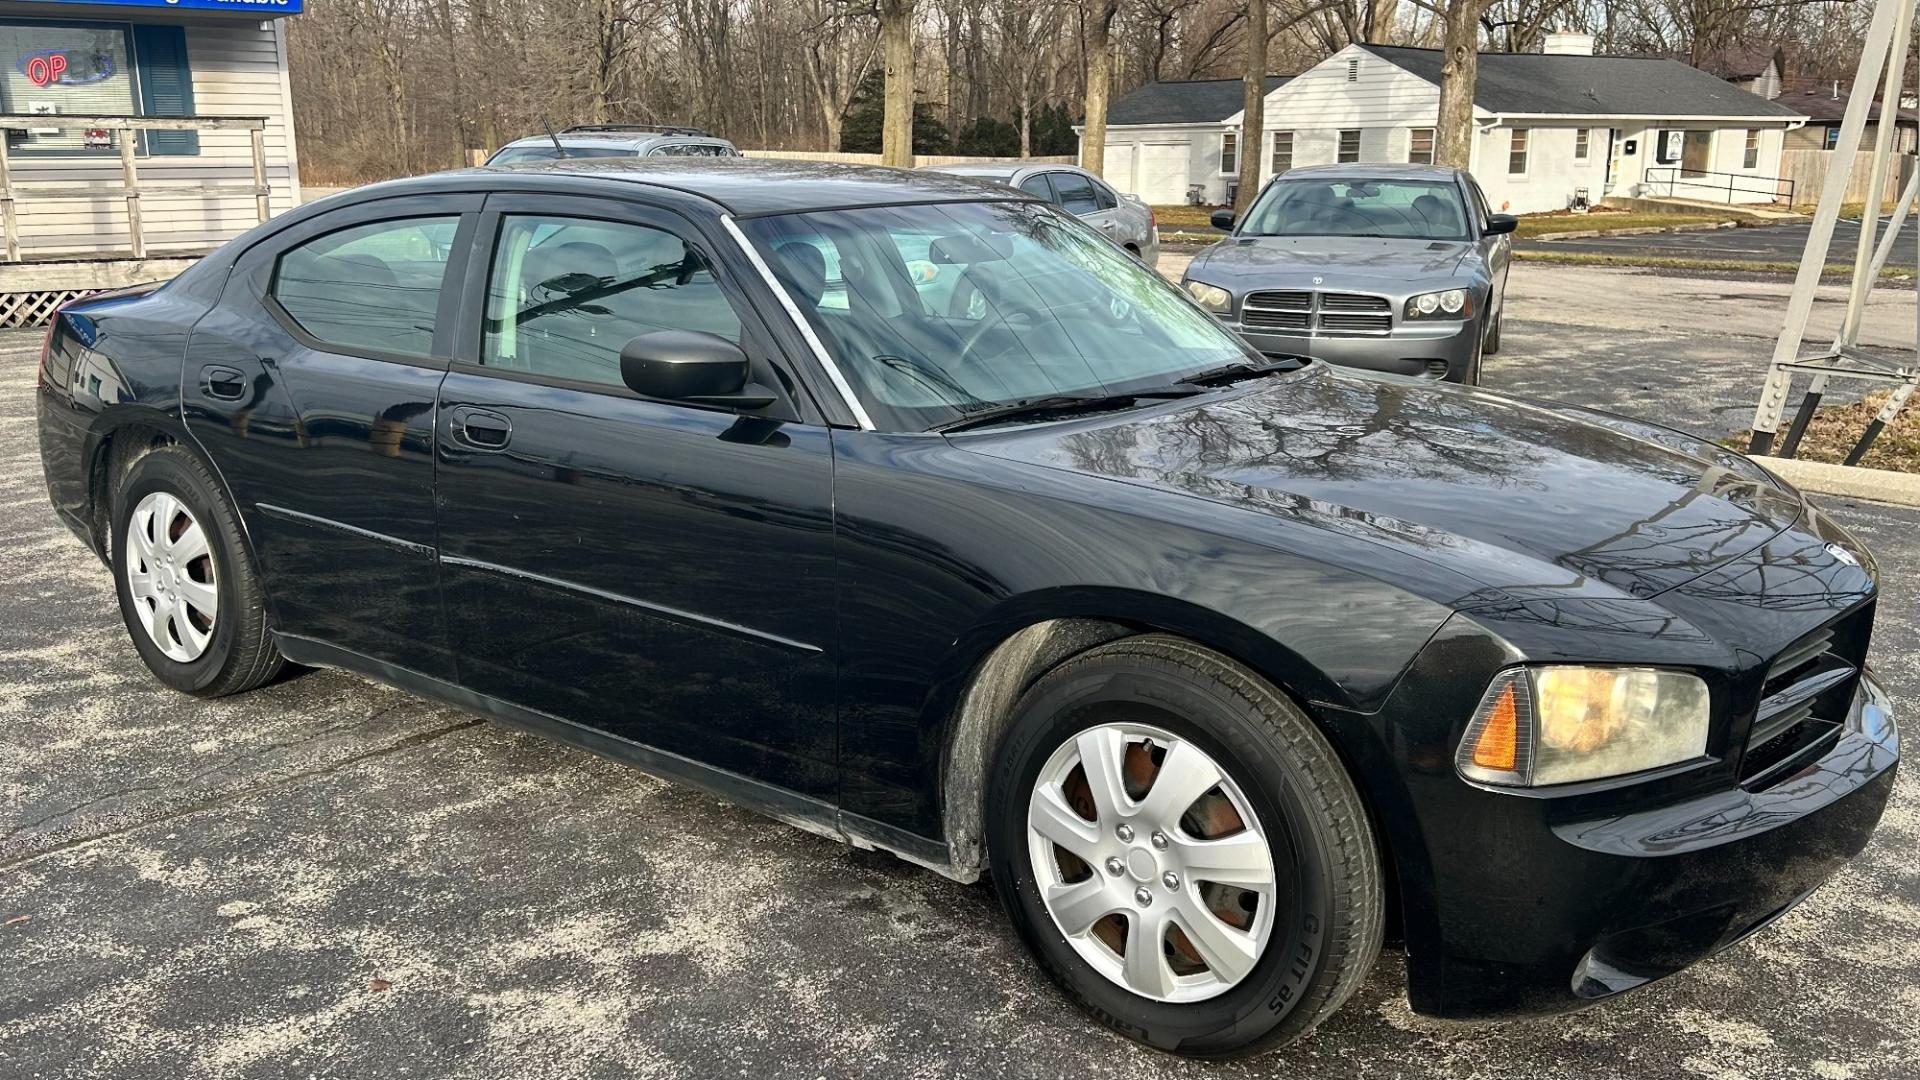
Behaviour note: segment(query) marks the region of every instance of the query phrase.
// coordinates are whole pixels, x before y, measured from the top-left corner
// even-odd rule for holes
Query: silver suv
[[[965,163],[921,167],[926,170],[960,175],[1015,187],[1059,205],[1139,257],[1150,267],[1157,265],[1158,243],[1157,222],[1151,208],[1135,195],[1119,193],[1093,174],[1072,165],[1017,162]]]
[[[544,133],[519,139],[504,146],[488,159],[487,165],[561,158],[676,156],[717,157],[741,156],[737,148],[729,141],[697,128],[653,125],[600,124],[570,126],[553,135]]]

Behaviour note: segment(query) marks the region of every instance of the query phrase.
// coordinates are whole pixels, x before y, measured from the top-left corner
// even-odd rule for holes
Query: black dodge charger
[[[1307,1033],[1353,992],[1387,938],[1404,942],[1412,1007],[1440,1017],[1491,1017],[1567,1011],[1663,977],[1761,928],[1814,890],[1867,842],[1891,790],[1899,744],[1885,697],[1865,664],[1876,596],[1874,563],[1849,534],[1752,461],[1674,431],[1572,407],[1260,356],[1169,283],[1047,202],[935,174],[782,162],[600,160],[458,172],[361,188],[302,207],[233,241],[166,285],[94,297],[60,312],[47,338],[38,392],[42,452],[54,507],[110,567],[133,646],[166,684],[207,697],[260,687],[289,664],[339,667],[688,782],[854,845],[886,849],[964,882],[990,874],[1017,928],[1050,976],[1105,1025],[1167,1050],[1218,1057],[1274,1046]]]

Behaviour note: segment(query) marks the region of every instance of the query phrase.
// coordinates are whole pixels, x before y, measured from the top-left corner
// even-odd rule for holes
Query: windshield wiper
[[[1287,357],[1268,360],[1263,363],[1237,362],[1206,370],[1186,378],[1183,383],[1196,386],[1216,386],[1275,373],[1295,371],[1304,366],[1307,361],[1302,358]]]
[[[1026,418],[1053,417],[1127,407],[1140,400],[1185,398],[1201,393],[1202,388],[1182,382],[1149,389],[1116,394],[1060,394],[1020,399],[970,411],[965,415],[930,427],[928,431],[947,433]]]

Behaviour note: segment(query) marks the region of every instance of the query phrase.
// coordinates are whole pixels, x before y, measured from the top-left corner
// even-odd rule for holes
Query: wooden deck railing
[[[162,117],[95,115],[0,114],[0,226],[4,231],[4,260],[11,263],[21,261],[20,204],[38,200],[91,200],[114,196],[124,198],[130,236],[130,256],[145,259],[147,252],[141,212],[142,187],[138,175],[135,130],[247,130],[251,135],[252,184],[169,184],[143,189],[155,196],[207,195],[214,196],[254,196],[259,221],[265,222],[270,216],[264,141],[265,117]],[[15,186],[4,131],[15,129],[53,128],[114,132],[122,174],[121,186],[66,185],[62,186]],[[69,165],[79,159],[70,157],[60,164]]]

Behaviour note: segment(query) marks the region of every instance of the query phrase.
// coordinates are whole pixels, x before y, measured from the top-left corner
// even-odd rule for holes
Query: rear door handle
[[[450,411],[449,422],[450,433],[454,440],[471,449],[486,451],[500,451],[510,443],[512,429],[511,421],[503,414],[470,406],[458,406]]]
[[[246,378],[241,371],[224,366],[210,365],[203,368],[201,374],[201,387],[209,397],[226,401],[238,401],[246,394]]]

